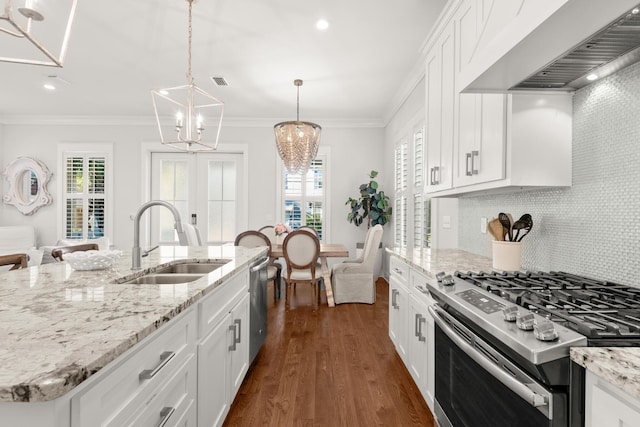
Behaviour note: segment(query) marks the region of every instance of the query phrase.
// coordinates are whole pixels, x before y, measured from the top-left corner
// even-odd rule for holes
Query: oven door
[[[536,381],[454,318],[439,306],[428,307],[435,321],[435,415],[440,427],[453,427],[516,426],[520,427],[537,426],[567,426],[567,397],[565,392],[553,392]]]

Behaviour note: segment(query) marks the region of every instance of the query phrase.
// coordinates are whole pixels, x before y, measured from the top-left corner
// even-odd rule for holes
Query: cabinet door
[[[637,426],[640,421],[640,401],[632,397],[623,391],[612,385],[602,380],[587,370],[586,379],[586,387],[585,394],[586,402],[585,406],[586,412],[585,427],[616,426],[626,427]]]
[[[231,315],[227,314],[211,331],[208,336],[203,339],[198,346],[198,425],[202,427],[210,427],[222,425],[229,408],[229,400],[230,380],[227,357],[232,340],[232,335],[229,328],[231,324]]]
[[[455,89],[454,85],[455,59],[454,27],[452,22],[444,31],[427,56],[426,71],[426,110],[427,130],[426,134],[427,152],[427,193],[451,188],[452,182],[452,163],[455,102]]]
[[[232,335],[233,342],[230,347],[229,353],[230,363],[230,378],[231,382],[230,399],[231,404],[241,384],[248,369],[249,361],[249,319],[250,297],[248,292],[231,312],[231,323],[233,328]]]
[[[427,322],[427,316],[429,316],[426,306],[420,303],[414,296],[409,297],[409,319],[411,326],[409,336],[409,361],[408,368],[416,384],[425,398],[426,402],[427,390],[428,362],[428,339],[429,334]]]
[[[397,351],[406,365],[408,348],[408,326],[407,322],[408,306],[408,299],[407,290],[396,282],[392,276],[390,286],[390,296],[389,319],[390,336],[396,347]]]

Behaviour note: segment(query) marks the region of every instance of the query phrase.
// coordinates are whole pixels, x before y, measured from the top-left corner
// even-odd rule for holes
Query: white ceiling
[[[407,90],[407,82],[419,74],[421,49],[433,23],[445,4],[446,0],[335,0],[313,1],[287,0],[200,0],[193,5],[193,75],[197,85],[225,102],[225,119],[281,121],[295,119],[296,89],[292,81],[298,77],[305,81],[300,91],[300,119],[322,123],[326,120],[384,123],[397,107],[399,93]],[[32,115],[53,116],[115,116],[140,117],[153,116],[150,89],[182,85],[186,83],[187,55],[187,2],[183,0],[79,0],[64,69],[0,62],[0,117]],[[53,92],[44,91],[41,86],[50,74],[58,76],[59,89]],[[223,76],[229,83],[229,87],[216,87],[209,78],[213,76]],[[322,33],[315,28],[317,18],[325,18],[331,25]],[[7,36],[0,33],[0,57],[7,42]]]

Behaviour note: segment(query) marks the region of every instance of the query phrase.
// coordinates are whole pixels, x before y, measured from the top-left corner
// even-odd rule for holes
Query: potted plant
[[[350,223],[354,223],[357,226],[361,225],[366,219],[367,228],[377,224],[385,225],[390,219],[392,212],[389,199],[383,191],[378,191],[378,184],[375,179],[379,173],[373,169],[369,175],[370,181],[359,186],[360,193],[360,197],[356,199],[350,197],[345,204],[350,206],[351,210],[347,218]]]

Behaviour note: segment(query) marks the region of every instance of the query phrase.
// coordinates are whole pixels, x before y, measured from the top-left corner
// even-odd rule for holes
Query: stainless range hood
[[[456,84],[459,91],[473,93],[504,92],[512,90],[543,90],[572,91],[588,83],[584,76],[596,70],[600,74],[605,72],[604,67],[615,71],[638,60],[640,54],[636,48],[640,46],[640,15],[632,12],[640,0],[517,0],[517,4],[512,4],[513,0],[494,0],[485,22],[486,34],[482,32],[470,59],[458,75]]]
[[[555,60],[520,83],[510,89],[550,89],[575,90],[588,84],[595,79],[604,77],[640,60],[640,4],[621,16],[602,30],[585,40],[563,56]]]

